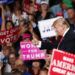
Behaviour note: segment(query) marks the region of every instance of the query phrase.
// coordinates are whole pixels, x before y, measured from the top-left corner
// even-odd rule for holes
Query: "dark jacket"
[[[41,49],[53,50],[51,49],[56,48],[57,48],[59,42],[61,38],[60,35],[56,41],[56,38],[55,37],[47,38],[46,40],[42,41]]]
[[[74,29],[70,27],[70,29],[69,30],[63,38],[58,48],[60,50],[61,50],[75,54],[75,30]]]
[[[42,42],[41,48],[46,48],[48,50],[52,50],[54,48],[58,48],[60,50],[61,50],[71,53],[75,54],[75,28],[74,30],[71,26],[69,30],[63,38],[64,39],[60,38],[63,40],[57,43],[55,42],[57,42],[56,39],[53,43],[53,44],[50,42],[46,42],[48,41],[44,42],[46,43]],[[59,47],[57,46],[59,45]],[[60,43],[61,44],[59,44],[59,43]],[[56,44],[56,45],[55,46],[55,44]]]

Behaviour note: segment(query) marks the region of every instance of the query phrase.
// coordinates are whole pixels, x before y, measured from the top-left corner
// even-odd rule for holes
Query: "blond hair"
[[[61,23],[61,26],[64,25],[68,28],[70,27],[69,23],[63,18],[60,18],[56,20],[53,24],[54,28],[56,24],[60,25]]]

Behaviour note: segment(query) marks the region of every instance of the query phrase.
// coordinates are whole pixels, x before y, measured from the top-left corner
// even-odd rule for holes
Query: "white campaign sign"
[[[43,20],[38,22],[38,26],[41,36],[41,38],[44,38],[56,36],[56,32],[54,28],[52,26],[54,20],[50,19],[46,20]]]

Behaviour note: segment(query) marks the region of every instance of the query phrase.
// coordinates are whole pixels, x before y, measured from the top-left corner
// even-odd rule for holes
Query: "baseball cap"
[[[26,33],[25,35],[24,33],[22,37],[24,38],[22,39],[29,38],[32,36],[30,34]]]
[[[41,3],[42,4],[47,4],[48,6],[48,1],[44,0],[42,0]]]
[[[72,8],[73,7],[72,2],[72,0],[62,0],[62,2],[66,4],[68,8]]]

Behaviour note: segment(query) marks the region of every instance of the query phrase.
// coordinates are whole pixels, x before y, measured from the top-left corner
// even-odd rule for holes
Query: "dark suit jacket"
[[[69,30],[63,38],[58,48],[58,49],[62,50],[75,54],[75,30],[72,28],[69,29]]]
[[[54,38],[56,37],[52,37],[52,38],[44,40],[45,41],[42,41],[40,50],[41,49],[42,50],[46,49],[46,53],[51,54],[53,49],[53,48],[57,48],[58,43],[59,41]]]

